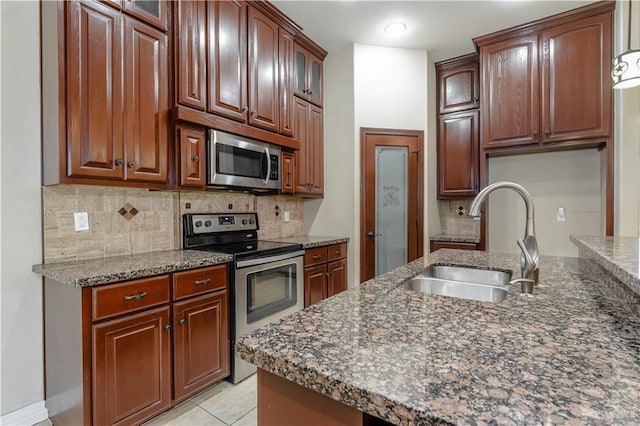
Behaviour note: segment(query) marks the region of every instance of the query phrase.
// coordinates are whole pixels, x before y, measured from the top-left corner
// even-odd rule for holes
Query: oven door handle
[[[303,249],[298,251],[279,255],[272,256],[253,259],[236,261],[236,268],[243,268],[253,266],[260,265],[287,259],[302,256],[304,256],[305,252]]]

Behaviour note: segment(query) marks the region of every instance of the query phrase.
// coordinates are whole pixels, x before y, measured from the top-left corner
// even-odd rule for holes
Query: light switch
[[[565,208],[561,207],[559,207],[557,211],[557,221],[562,222],[566,220],[566,213]]]
[[[290,212],[288,211],[284,211],[283,217],[284,221],[285,222],[289,222],[290,220]]]

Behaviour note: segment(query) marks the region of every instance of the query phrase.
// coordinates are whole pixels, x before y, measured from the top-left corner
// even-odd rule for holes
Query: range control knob
[[[210,220],[206,220],[204,223],[205,227],[207,227],[211,226],[212,222]]]
[[[201,227],[202,226],[202,222],[203,221],[199,220],[195,222],[195,226],[197,227]]]
[[[254,224],[254,219],[249,219],[249,224]]]
[[[246,225],[247,223],[247,219],[242,219],[241,223],[243,224],[241,225]]]

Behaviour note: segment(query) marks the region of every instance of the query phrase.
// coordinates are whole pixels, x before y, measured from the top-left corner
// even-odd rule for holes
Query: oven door
[[[256,372],[256,366],[241,359],[237,354],[235,348],[235,342],[239,337],[256,329],[291,314],[304,308],[304,272],[303,267],[304,251],[300,251],[258,259],[236,261],[234,295],[234,320],[232,326],[232,364],[230,380],[235,384]]]
[[[235,337],[241,336],[255,329],[302,309],[304,305],[303,259],[304,251],[298,251],[291,253],[278,255],[270,257],[236,262],[235,283]]]
[[[208,135],[207,146],[208,154],[207,158],[208,164],[207,185],[212,186],[230,186],[261,190],[280,189],[280,162],[281,150],[279,146],[240,137],[211,129]]]

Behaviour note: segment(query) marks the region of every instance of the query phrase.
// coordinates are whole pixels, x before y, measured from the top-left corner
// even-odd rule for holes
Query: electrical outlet
[[[283,215],[284,221],[285,222],[289,222],[290,220],[290,212],[288,211],[284,211],[284,217]]]
[[[75,231],[87,231],[90,229],[89,224],[88,213],[86,212],[75,212],[74,215]]]

